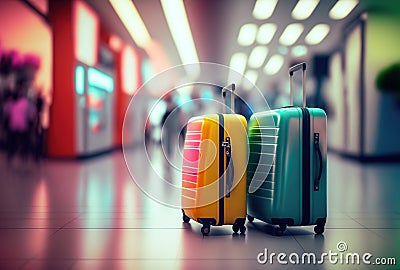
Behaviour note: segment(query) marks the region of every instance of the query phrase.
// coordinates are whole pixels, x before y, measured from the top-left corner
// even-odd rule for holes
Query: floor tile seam
[[[118,227],[65,227],[61,229],[66,230],[182,230],[191,230],[188,228],[154,228],[132,227],[120,227],[116,226]]]
[[[305,248],[304,248],[293,233],[289,230],[288,231],[289,233],[292,238],[296,241],[303,251],[304,252],[306,252]],[[281,235],[280,237],[282,237]]]
[[[48,218],[42,217],[16,217],[8,218],[8,217],[5,219],[10,220],[60,220],[63,218],[57,217]],[[76,218],[76,216],[71,217],[74,218]],[[68,220],[70,219],[69,217]]]
[[[76,216],[76,217],[69,221],[68,221],[63,225],[55,232],[50,236],[56,235],[55,234],[63,229],[69,224],[73,222],[78,219],[79,216]]]
[[[171,258],[135,258],[127,259],[121,258],[123,259],[116,258],[98,259],[90,259],[92,258],[86,259],[79,258],[75,260],[78,261],[175,261],[175,259]]]
[[[368,229],[368,227],[367,227],[358,221],[354,218],[350,216],[349,216],[352,220],[361,226],[365,229]]]
[[[61,227],[63,228],[59,228],[56,232],[52,233],[54,234],[61,230],[189,230],[189,228],[133,228],[115,227],[105,227],[107,228],[101,227],[90,227],[92,228],[84,227]]]
[[[26,267],[30,262],[39,261],[71,261],[71,264],[69,268],[68,266],[68,269],[72,269],[72,267],[74,263],[77,260],[75,259],[49,259],[51,260],[47,259],[42,259],[28,258],[30,259],[26,259],[26,261],[17,269],[24,269],[24,267]]]
[[[379,239],[384,240],[382,241],[386,241],[386,238],[373,230],[378,230],[381,228],[367,228],[368,231],[373,233],[375,235],[379,237]],[[382,228],[380,229],[384,229],[386,228]]]
[[[68,268],[67,268],[68,270],[73,269],[76,263],[79,259],[50,259],[52,260],[44,259],[30,259],[27,261],[20,267],[17,269],[21,269],[21,270],[31,262],[38,261],[70,261],[70,264]]]
[[[73,217],[75,218],[70,219],[66,219],[70,221],[66,221],[61,227],[57,226],[55,226],[49,227],[51,226],[45,227],[21,227],[17,228],[13,227],[6,227],[0,228],[0,230],[3,229],[25,229],[23,230],[32,229],[44,229],[57,230],[56,232],[60,229],[61,229],[66,225],[75,220],[79,217],[77,216]],[[45,220],[50,221],[50,220],[54,221],[59,219],[38,218],[32,218],[34,219],[29,218],[25,218],[29,220],[36,220],[34,221],[41,220]],[[22,219],[12,219],[15,220],[20,220]],[[22,220],[26,220],[25,219],[24,217]]]
[[[17,227],[19,228],[13,227],[5,227],[1,228],[0,226],[0,230],[57,230],[61,227],[56,226],[54,227],[47,226],[49,227]]]
[[[337,227],[333,227],[325,226],[325,229],[342,229],[340,230],[347,229],[368,229],[360,224],[359,225],[363,228],[358,228],[353,226],[349,227],[341,227],[343,226]]]
[[[364,225],[358,221],[356,220],[361,218],[350,218],[353,220],[357,223],[361,225],[364,228],[369,230],[372,229],[399,229],[400,231],[400,226],[392,227],[388,227],[382,228],[384,227],[378,227],[374,228],[368,227],[365,225]]]
[[[54,230],[58,231],[59,230],[63,228],[61,227],[42,228],[30,227],[18,227],[20,228],[12,227],[3,227],[5,228],[0,228],[0,231],[5,230]],[[53,234],[56,232],[52,233]]]
[[[181,261],[198,261],[196,260],[205,261],[213,260],[224,261],[230,261],[234,260],[234,261],[238,260],[243,261],[251,261],[255,259],[247,258],[233,258],[235,259],[229,258],[174,258],[176,259],[170,258],[142,258],[122,259],[111,258],[103,259],[96,259],[90,258],[86,259],[80,258],[76,258],[78,259],[63,259],[66,260],[73,260],[77,262],[80,261],[171,261],[173,262],[177,260],[177,259]]]
[[[53,237],[56,233],[62,230],[65,225],[63,226],[62,226],[54,231],[52,234],[51,232],[49,236],[47,236],[47,240],[48,240]],[[37,257],[38,255],[39,257],[40,253],[39,251],[35,253],[34,252],[31,258],[28,259],[31,260],[33,259],[34,261]],[[74,219],[69,222],[71,222],[77,218],[76,216]]]

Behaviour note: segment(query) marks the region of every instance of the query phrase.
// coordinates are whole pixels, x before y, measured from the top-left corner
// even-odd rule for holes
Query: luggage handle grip
[[[229,89],[226,87],[225,86],[222,90],[222,97],[224,108],[225,113],[231,113],[228,110],[229,107],[230,106],[231,111],[234,113],[234,99],[235,83],[232,83],[231,85],[231,89]],[[230,91],[231,97],[230,95],[231,101],[229,106],[226,104],[226,92],[229,91]]]
[[[306,76],[306,63],[304,62],[297,64],[289,68],[290,84],[290,105],[293,106],[293,78],[294,72],[299,71],[297,70],[302,70],[302,90],[303,94],[302,107],[306,107],[306,86],[305,88],[306,80],[305,82]]]
[[[306,69],[306,63],[304,62],[297,64],[289,68],[289,72],[290,76],[292,76],[294,72],[300,70],[301,68],[304,72]]]
[[[319,166],[319,170],[318,175],[314,182],[314,191],[319,191],[319,187],[320,181],[322,174],[323,169],[322,171],[323,164],[322,155],[319,142],[319,133],[315,133],[314,136],[314,148],[316,151],[318,156]]]

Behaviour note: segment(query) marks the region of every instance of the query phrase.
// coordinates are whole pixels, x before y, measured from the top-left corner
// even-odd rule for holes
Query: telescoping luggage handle
[[[303,96],[302,107],[306,107],[306,86],[305,88],[306,83],[305,78],[306,80],[306,63],[303,62],[289,68],[290,82],[290,105],[293,105],[293,73],[299,70],[302,70],[302,88]],[[318,158],[319,168],[319,170],[315,180],[314,178],[314,191],[319,191],[320,181],[322,174],[322,168],[323,164],[322,155],[319,142],[319,133],[314,133],[314,150],[317,154]]]
[[[232,146],[230,137],[226,137],[224,141],[222,142],[221,146],[224,151],[225,151],[226,161],[225,173],[226,181],[226,197],[229,198],[233,183],[234,179],[234,163],[232,159],[232,150],[231,148]],[[234,99],[235,83],[231,84],[231,89],[227,89],[225,86],[222,90],[222,97],[224,106],[225,110],[224,108],[225,113],[230,113],[229,108],[230,107],[230,111],[234,112]],[[226,100],[226,96],[228,90],[230,93],[230,106],[229,106],[227,105]]]
[[[295,71],[302,70],[302,91],[303,96],[302,107],[306,107],[306,80],[305,82],[306,76],[306,64],[307,63],[303,62],[289,68],[290,82],[290,105],[293,106],[293,75]]]
[[[231,89],[229,89],[226,87],[225,86],[222,90],[222,96],[224,107],[224,112],[228,114],[229,112],[230,114],[229,108],[234,114],[234,98],[235,84],[233,83],[229,86],[231,86]],[[228,105],[227,106],[226,99],[227,94],[228,90],[230,93],[230,104]]]

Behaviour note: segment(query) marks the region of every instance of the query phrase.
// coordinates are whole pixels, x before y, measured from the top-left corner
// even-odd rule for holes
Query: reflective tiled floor
[[[3,153],[0,157],[0,269],[282,269],[400,269],[400,166],[396,164],[374,164],[362,165],[330,154],[329,159],[328,222],[324,236],[315,236],[311,227],[292,227],[281,237],[271,235],[272,227],[257,220],[252,224],[247,223],[247,235],[232,235],[231,226],[212,227],[210,236],[203,238],[200,232],[200,225],[192,221],[183,225],[180,210],[167,207],[152,200],[141,192],[129,175],[121,152],[116,151],[108,155],[84,161],[45,160],[38,166],[31,162],[21,164],[17,159],[8,166]],[[363,254],[367,251],[373,255],[371,261],[378,257],[395,257],[398,266],[358,265],[332,264],[327,257],[319,264],[282,265],[275,260],[262,265],[257,262],[257,255],[267,249],[269,254],[283,252],[287,253],[286,262],[291,254],[315,253],[318,257],[324,252],[338,252],[337,246],[338,242],[346,242],[349,252]],[[143,176],[151,180],[154,170],[143,164]],[[154,169],[159,172],[163,170],[161,166]],[[143,157],[139,156],[136,160],[140,163]]]

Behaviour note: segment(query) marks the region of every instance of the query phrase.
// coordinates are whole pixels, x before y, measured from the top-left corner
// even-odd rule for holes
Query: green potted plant
[[[387,93],[393,94],[396,99],[398,105],[399,104],[400,106],[400,63],[395,63],[381,70],[378,74],[375,81],[375,84],[378,90],[382,92]]]

